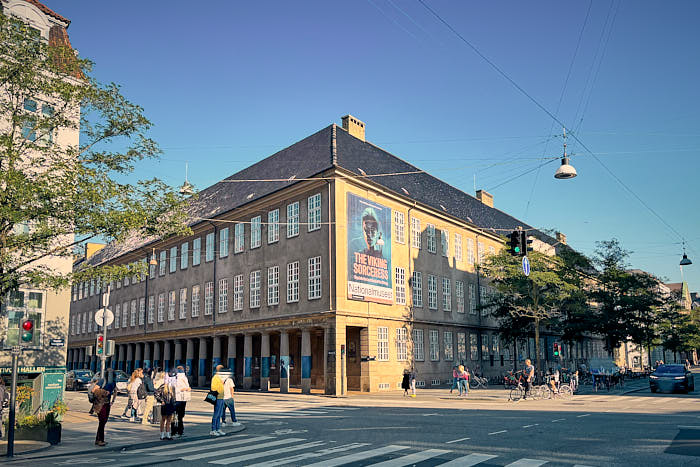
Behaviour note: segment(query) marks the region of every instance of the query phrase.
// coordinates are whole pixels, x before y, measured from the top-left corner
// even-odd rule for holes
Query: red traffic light
[[[33,328],[33,321],[31,320],[25,320],[22,324],[22,326],[23,330],[27,331],[31,331]]]
[[[104,341],[104,337],[103,335],[99,335],[98,338],[98,342],[100,342],[100,343]]]

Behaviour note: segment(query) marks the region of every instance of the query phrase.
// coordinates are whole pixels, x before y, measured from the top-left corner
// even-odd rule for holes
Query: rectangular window
[[[474,240],[468,237],[467,242],[467,261],[469,265],[473,265],[475,257],[474,256]]]
[[[421,223],[419,219],[415,218],[411,218],[411,241],[412,247],[417,249],[421,249]]]
[[[293,303],[299,301],[299,263],[297,260],[296,262],[288,263],[287,266],[287,303]]]
[[[123,278],[123,283],[124,287],[126,287],[130,285],[130,278],[131,277],[127,276]],[[87,296],[87,290],[86,292],[86,298]]]
[[[82,333],[85,334],[86,332],[86,328],[88,319],[87,312],[84,312],[83,315],[82,329]],[[127,314],[126,303],[125,304],[123,313],[123,327],[126,327]]]
[[[181,243],[181,247],[180,268],[183,270],[188,268],[189,262],[189,244],[190,243],[186,242],[182,244]]]
[[[205,261],[208,262],[213,261],[214,257],[214,246],[215,236],[214,232],[211,232],[206,235],[205,240]]]
[[[486,334],[482,334],[481,339],[482,337],[482,360],[488,360],[489,358],[489,336]]]
[[[124,328],[128,327],[129,311],[128,302],[124,302],[122,308],[122,328]]]
[[[88,320],[87,318],[88,325],[87,332],[90,333],[92,332],[92,323],[94,320],[93,312],[88,312]],[[95,327],[97,328],[97,324]]]
[[[458,332],[457,335],[457,359],[462,365],[466,359],[466,334]]]
[[[158,297],[158,307],[157,318],[158,322],[163,322],[164,320],[165,308],[165,293],[160,293]]]
[[[450,278],[442,278],[442,283],[443,305],[443,311],[451,311],[451,304],[452,300]]]
[[[95,290],[95,282],[96,281],[92,280],[90,282],[90,296],[94,296]]]
[[[259,308],[261,300],[261,271],[257,270],[250,273],[250,308]]]
[[[177,250],[178,250],[177,246],[175,246],[170,248],[170,256],[169,273],[173,273],[176,272],[177,268]]]
[[[427,250],[431,253],[436,253],[436,243],[435,230],[435,226],[431,224],[427,224],[426,228],[427,240]]]
[[[191,316],[194,318],[199,316],[200,302],[200,285],[192,285],[192,291],[191,295],[192,297]]]
[[[380,361],[389,361],[389,354],[388,349],[389,345],[388,338],[388,327],[377,327],[377,359]]]
[[[261,246],[261,216],[257,216],[251,219],[250,246],[251,249],[257,248]]]
[[[424,361],[424,334],[422,329],[414,329],[412,333],[413,335],[413,351],[414,357],[416,361]]]
[[[308,197],[308,232],[314,231],[320,229],[321,225],[321,197],[320,193]]]
[[[469,314],[474,315],[476,314],[476,299],[475,288],[474,284],[469,284],[468,289],[469,287]]]
[[[457,313],[465,313],[464,302],[465,304],[464,295],[464,283],[461,281],[455,281],[455,288],[457,300]]]
[[[164,250],[160,252],[159,267],[159,276],[164,276],[166,272],[167,264],[166,262],[167,258],[167,252]]]
[[[428,308],[437,310],[438,306],[437,299],[437,278],[433,275],[428,275]]]
[[[229,227],[219,230],[219,257],[224,258],[228,256],[229,252]]]
[[[187,288],[182,288],[180,289],[179,304],[179,319],[186,319],[187,311]]]
[[[141,282],[145,280],[146,279],[147,269],[148,258],[144,258],[140,260],[141,270],[142,271],[139,275],[139,281]],[[98,281],[97,288],[97,293],[99,293],[99,283]]]
[[[491,349],[493,354],[495,355],[499,355],[499,340],[498,335],[493,335],[491,339],[491,343],[492,345]]]
[[[228,282],[228,278],[219,279],[218,288],[219,295],[218,296],[218,313],[226,313],[228,310],[228,288],[229,290]]]
[[[136,327],[137,317],[137,301],[132,299],[131,303],[130,316],[130,326],[134,327],[135,325]]]
[[[139,325],[141,326],[145,324],[145,297],[139,299],[139,317],[138,322],[139,320]]]
[[[148,323],[153,325],[154,321],[155,301],[155,296],[151,295],[148,300]]]
[[[321,256],[316,256],[318,257],[309,258],[308,263],[308,300],[321,298]]]
[[[204,315],[212,315],[214,306],[213,302],[214,292],[214,281],[210,281],[205,283],[205,298],[204,311]]]
[[[268,272],[267,303],[268,306],[273,305],[279,305],[279,266],[273,266],[268,268]]]
[[[175,319],[176,296],[176,292],[174,290],[169,292],[168,303],[168,320],[171,321]]]
[[[401,327],[396,329],[396,349],[397,361],[405,361],[408,359],[407,354],[407,328]]]
[[[480,291],[479,302],[480,305],[486,301],[487,297],[487,288],[484,286],[480,286],[479,293]],[[488,314],[488,309],[486,308],[482,308],[481,311],[481,316],[487,316]]]
[[[473,333],[469,335],[470,341],[470,359],[473,360],[478,360],[478,340],[477,335]]]
[[[462,261],[463,259],[462,244],[462,238],[461,234],[456,233],[455,232],[454,239],[455,261]]]
[[[268,224],[267,228],[268,240],[268,244],[274,243],[279,240],[279,209],[277,209],[268,212]]]
[[[396,304],[402,305],[406,305],[406,297],[405,274],[405,268],[395,267],[395,285],[396,289],[395,300]]]
[[[244,251],[245,245],[245,224],[237,223],[234,228],[234,253],[240,253]]]
[[[244,293],[243,274],[238,275],[234,276],[234,298],[233,311],[239,311],[243,310],[244,297]]]
[[[453,340],[453,333],[448,331],[443,332],[444,350],[444,361],[452,361],[454,357]]]
[[[299,202],[295,202],[288,205],[287,208],[287,238],[296,237],[299,233]]]
[[[115,281],[117,290],[118,289],[121,289],[122,285],[122,281],[120,280],[116,280],[118,281]],[[87,289],[84,293],[84,297],[87,298]],[[164,272],[165,271],[165,267],[163,267]]]
[[[483,242],[478,242],[477,244],[477,248],[478,262],[480,265],[483,264],[485,255],[485,250]]]
[[[439,330],[430,330],[429,335],[429,343],[430,361],[439,361]]]
[[[413,304],[414,307],[423,307],[422,281],[422,273],[418,271],[414,271],[413,274],[412,286]]]
[[[442,256],[446,257],[448,256],[449,248],[449,232],[441,229],[441,246]]]
[[[397,242],[401,244],[405,244],[405,220],[404,213],[400,211],[394,211],[394,226],[395,238]]]
[[[193,240],[192,257],[192,265],[195,266],[200,264],[201,260],[201,238],[196,238]]]

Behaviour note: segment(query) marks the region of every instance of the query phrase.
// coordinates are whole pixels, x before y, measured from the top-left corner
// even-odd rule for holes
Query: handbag
[[[218,397],[218,391],[216,391],[210,390],[206,396],[204,400],[204,401],[209,403],[213,405],[215,405]]]

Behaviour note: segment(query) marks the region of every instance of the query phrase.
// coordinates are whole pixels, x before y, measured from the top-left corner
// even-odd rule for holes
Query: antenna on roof
[[[193,194],[194,192],[194,186],[188,182],[188,162],[186,162],[186,167],[185,182],[181,185],[179,189],[179,193],[185,196],[189,196]]]

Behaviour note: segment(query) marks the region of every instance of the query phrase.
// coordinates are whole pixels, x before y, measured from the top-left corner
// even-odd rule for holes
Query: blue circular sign
[[[522,260],[522,269],[525,276],[529,276],[530,272],[530,263],[528,258],[526,257],[528,256],[524,256]]]

